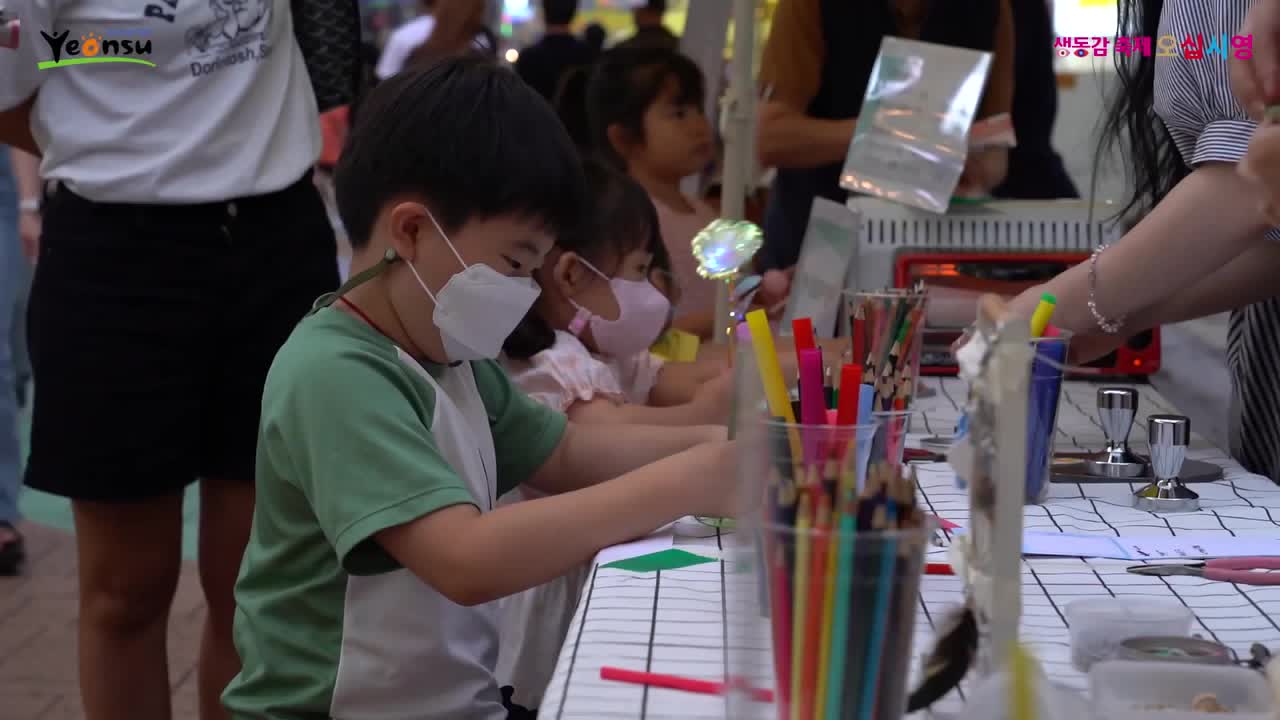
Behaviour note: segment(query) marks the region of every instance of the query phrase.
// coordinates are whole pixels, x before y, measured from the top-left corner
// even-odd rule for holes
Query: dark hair
[[[578,0],[542,0],[542,5],[545,24],[550,25],[567,25],[571,23],[578,9]]]
[[[637,6],[635,11],[646,11],[660,15],[664,15],[667,10],[667,4],[666,0],[647,0],[647,2]]]
[[[559,236],[556,249],[580,255],[606,275],[614,273],[625,255],[639,249],[652,252],[654,269],[670,272],[671,264],[661,234],[656,209],[645,190],[631,178],[599,161],[589,159],[583,162],[588,190],[585,214],[574,231]],[[554,330],[541,315],[536,303],[504,344],[504,350],[510,358],[527,359],[551,347],[555,341]]]
[[[1119,78],[1104,119],[1099,145],[1095,154],[1094,185],[1102,161],[1118,148],[1126,169],[1126,177],[1134,192],[1118,215],[1125,215],[1132,211],[1145,212],[1153,207],[1191,171],[1177,150],[1167,128],[1154,110],[1155,82],[1155,58],[1138,53],[1114,53],[1114,62]],[[1117,36],[1158,37],[1163,0],[1119,0]]]
[[[670,79],[675,79],[679,89],[677,102],[694,106],[701,112],[705,97],[705,83],[700,68],[689,58],[675,51],[652,48],[618,48],[604,53],[597,64],[586,90],[586,113],[594,147],[604,157],[623,170],[623,161],[609,142],[608,131],[610,126],[619,125],[638,140],[644,137],[643,119],[646,111],[657,99]]]
[[[599,52],[603,49],[607,36],[607,32],[605,28],[598,23],[591,23],[582,31],[582,38],[585,44],[594,52]]]
[[[587,89],[594,65],[570,67],[561,77],[552,103],[567,132],[584,156],[592,155],[595,144],[587,112]]]
[[[354,249],[368,245],[376,217],[393,198],[406,194],[420,194],[447,233],[470,220],[517,215],[540,223],[555,235],[566,232],[577,222],[585,190],[580,160],[560,123],[543,99],[510,71],[484,59],[470,56],[448,59],[430,67],[408,69],[379,84],[368,96],[335,171],[336,197],[340,215]]]

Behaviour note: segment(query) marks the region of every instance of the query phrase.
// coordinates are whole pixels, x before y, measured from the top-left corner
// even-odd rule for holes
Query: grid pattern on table
[[[647,575],[597,567],[588,581],[539,715],[547,720],[601,718],[719,720],[727,716],[724,698],[601,681],[598,670],[605,665],[709,679],[722,678],[728,666],[727,638],[731,635],[724,589],[734,576],[723,561]],[[1024,560],[1021,635],[1042,662],[1049,676],[1067,685],[1084,689],[1087,679],[1072,667],[1064,606],[1076,598],[1131,595],[1183,603],[1196,613],[1195,633],[1228,645],[1246,656],[1251,642],[1280,646],[1280,588],[1246,587],[1186,577],[1143,577],[1125,572],[1129,562],[1097,559],[1036,558]],[[1280,488],[1261,476],[1249,474],[1218,449],[1194,436],[1188,456],[1223,466],[1224,481],[1194,485],[1202,498],[1201,512],[1160,516],[1130,508],[1128,498],[1136,484],[1055,484],[1045,505],[1026,507],[1025,524],[1029,530],[1125,535],[1251,535],[1280,538]],[[1096,384],[1066,383],[1058,424],[1058,449],[1096,450],[1102,445],[1102,431],[1094,410]],[[929,576],[923,579],[915,642],[917,656],[932,646],[934,627],[963,600],[961,581],[952,577]],[[962,526],[968,524],[967,498],[944,463],[919,465],[920,490],[927,509]],[[933,379],[923,382],[937,392],[921,401],[921,427],[911,428],[916,437],[949,433],[959,417],[964,385],[956,379]],[[718,531],[690,519],[677,524],[677,545],[717,558],[726,540]],[[1145,447],[1145,416],[1176,411],[1153,390],[1143,385],[1131,441],[1139,452]],[[961,693],[953,693],[934,709],[948,714],[962,705]],[[769,666],[768,648],[755,648],[762,671]]]

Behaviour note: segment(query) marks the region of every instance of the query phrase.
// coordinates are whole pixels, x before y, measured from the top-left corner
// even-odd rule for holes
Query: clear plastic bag
[[[969,149],[969,136],[991,67],[992,53],[889,37],[883,39],[841,175],[841,186],[846,190],[875,196],[938,213],[945,213],[964,168]]]

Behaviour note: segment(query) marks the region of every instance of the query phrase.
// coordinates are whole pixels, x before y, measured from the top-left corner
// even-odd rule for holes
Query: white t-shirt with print
[[[316,103],[302,56],[294,38],[289,0],[10,0],[7,10],[22,22],[21,48],[16,51],[0,50],[0,110],[12,108],[39,91],[32,113],[32,131],[43,152],[42,176],[64,182],[74,192],[95,201],[164,204],[212,202],[277,191],[297,181],[318,158],[321,144]]]

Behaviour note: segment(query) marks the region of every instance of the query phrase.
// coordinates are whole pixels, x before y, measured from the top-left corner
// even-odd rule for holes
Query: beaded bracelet
[[[1104,333],[1112,335],[1119,333],[1125,322],[1124,314],[1112,321],[1101,314],[1097,306],[1096,298],[1097,276],[1097,264],[1099,255],[1110,246],[1101,245],[1094,249],[1090,259],[1089,284],[1089,294],[1087,305],[1097,325]]]

